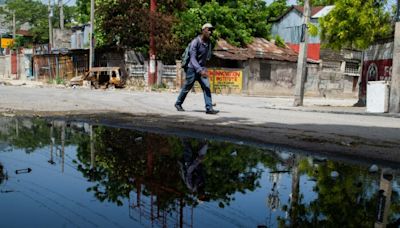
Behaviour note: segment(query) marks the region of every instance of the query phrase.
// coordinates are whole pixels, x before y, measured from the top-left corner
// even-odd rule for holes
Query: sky
[[[63,0],[64,3],[68,5],[74,5],[76,1],[77,0]],[[288,0],[288,5],[292,5],[296,3],[296,0]],[[268,3],[270,3],[274,0],[264,0]],[[48,3],[48,0],[42,0],[43,3]],[[58,2],[58,0],[51,0],[51,1],[55,2],[54,1]]]
[[[63,0],[63,3],[69,5],[74,5],[76,2],[76,0]],[[396,0],[388,0],[388,8],[392,5],[396,3]],[[296,4],[296,0],[288,0],[288,5],[294,5]],[[274,1],[272,0],[264,0],[269,4]],[[48,0],[43,0],[41,1],[47,4],[48,2]],[[53,2],[58,2],[58,0],[50,0]]]
[[[70,5],[68,6],[75,5],[76,1],[77,0],[63,0],[63,4]],[[48,4],[48,0],[41,0],[44,4]],[[58,0],[51,0],[52,3],[58,3]]]

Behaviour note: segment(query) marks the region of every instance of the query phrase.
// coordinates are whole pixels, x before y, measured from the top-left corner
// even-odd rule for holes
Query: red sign
[[[361,82],[362,84],[362,96],[366,96],[366,89],[368,81],[385,81],[390,80],[392,72],[393,45],[393,41],[390,42],[373,45],[364,52],[364,58]]]
[[[365,61],[363,65],[363,75],[366,77],[367,81],[378,81],[387,80],[391,77],[392,71],[392,59],[387,59],[383,60],[379,60]]]

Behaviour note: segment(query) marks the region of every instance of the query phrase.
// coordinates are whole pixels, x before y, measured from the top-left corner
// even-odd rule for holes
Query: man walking
[[[206,114],[216,114],[220,111],[212,109],[212,101],[211,96],[210,83],[207,74],[207,70],[205,67],[206,61],[211,58],[211,47],[210,38],[214,29],[214,27],[209,23],[207,23],[202,26],[202,33],[191,41],[190,46],[189,52],[190,58],[186,72],[186,80],[184,85],[179,95],[175,104],[175,108],[179,111],[184,111],[182,105],[188,93],[192,88],[195,82],[198,81],[203,91],[204,97],[205,102]]]

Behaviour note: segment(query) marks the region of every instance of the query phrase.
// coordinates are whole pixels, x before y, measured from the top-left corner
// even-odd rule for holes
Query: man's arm
[[[189,54],[190,56],[190,62],[191,64],[194,68],[197,73],[201,73],[204,69],[205,68],[201,67],[197,59],[197,50],[199,39],[196,37],[192,42],[190,46]]]

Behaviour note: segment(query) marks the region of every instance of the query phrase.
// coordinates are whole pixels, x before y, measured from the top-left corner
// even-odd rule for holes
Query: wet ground
[[[346,159],[323,157],[280,147],[251,146],[243,142],[231,142],[204,138],[200,136],[193,138],[182,137],[179,132],[166,134],[110,127],[70,121],[1,117],[0,122],[0,227],[290,227],[368,227],[379,226],[398,227],[400,223],[399,173],[400,169],[396,164],[362,162]]]

